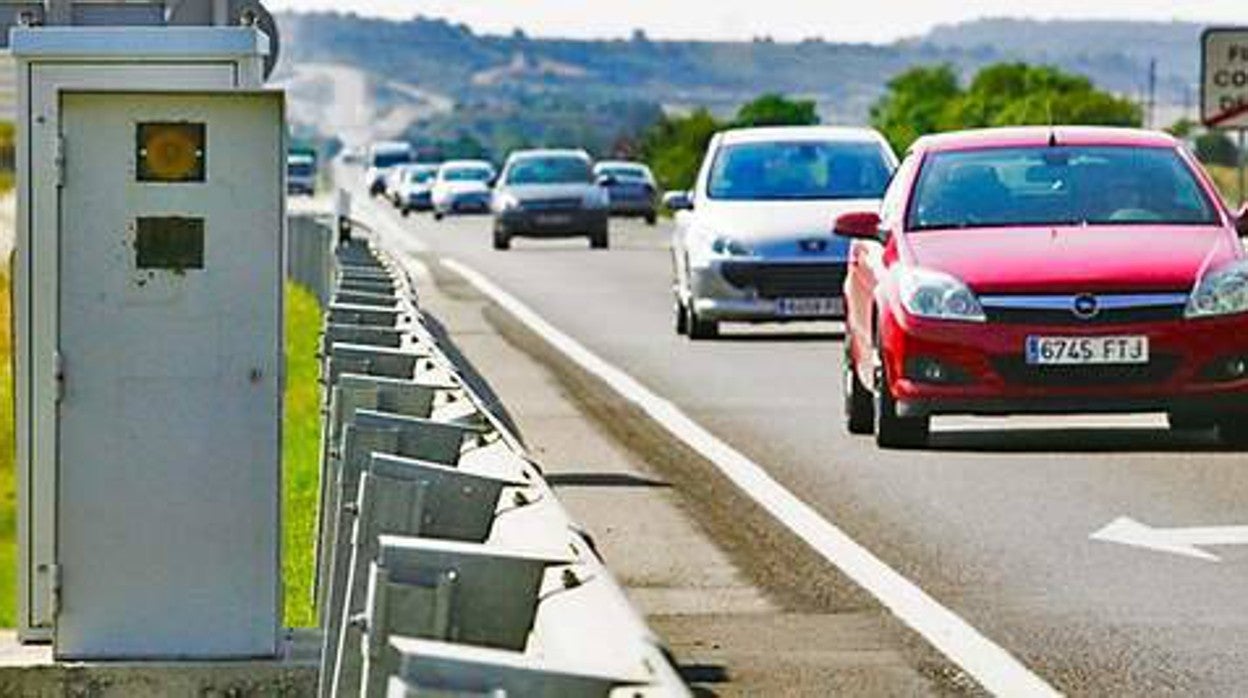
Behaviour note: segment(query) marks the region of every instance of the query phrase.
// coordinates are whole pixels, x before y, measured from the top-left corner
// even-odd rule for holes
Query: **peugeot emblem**
[[[1083,294],[1076,297],[1073,302],[1072,311],[1077,318],[1084,320],[1090,320],[1096,317],[1099,313],[1100,309],[1098,301],[1094,295],[1088,294]]]
[[[823,239],[808,239],[800,241],[799,245],[802,251],[813,254],[818,253],[822,253],[826,251],[828,245],[828,241]]]

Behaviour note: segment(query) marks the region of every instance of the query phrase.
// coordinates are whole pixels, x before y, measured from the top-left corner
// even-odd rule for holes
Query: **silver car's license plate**
[[[843,300],[839,298],[787,298],[778,300],[778,311],[780,315],[787,317],[811,317],[834,316],[843,314]]]
[[[1139,365],[1148,364],[1150,359],[1149,337],[1145,336],[1060,337],[1050,336],[1029,336],[1026,341],[1026,360],[1029,365],[1048,365],[1061,366],[1084,365]]]

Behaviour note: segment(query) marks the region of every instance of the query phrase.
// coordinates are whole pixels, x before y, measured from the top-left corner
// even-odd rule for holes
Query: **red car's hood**
[[[1042,228],[1001,228],[912,232],[906,237],[916,265],[949,273],[966,282],[976,293],[1061,293],[1156,291],[1189,291],[1205,269],[1236,258],[1236,239],[1220,227],[1172,226],[1105,226]]]

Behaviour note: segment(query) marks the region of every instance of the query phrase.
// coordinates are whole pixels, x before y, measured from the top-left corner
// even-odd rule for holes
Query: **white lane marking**
[[[474,270],[454,260],[443,258],[442,262],[580,366],[597,377],[719,468],[733,483],[799,537],[876,598],[895,615],[993,694],[1013,696],[1057,696],[1058,692],[1011,655],[864,548],[773,479],[764,469],[693,421],[671,402],[657,395],[629,375],[600,358],[572,338],[555,328],[530,308]]]
[[[391,207],[387,208],[379,200],[372,197],[366,191],[350,190],[354,207],[369,215],[354,216],[366,224],[370,221],[379,222],[386,222],[391,225],[373,225],[375,235],[381,238],[390,246],[410,254],[421,254],[429,251],[429,245],[404,227],[402,216]],[[392,233],[392,228],[405,234]]]
[[[1248,545],[1248,526],[1226,526],[1167,528],[1155,528],[1126,517],[1120,517],[1089,536],[1091,540],[1112,543],[1184,556],[1212,562],[1221,562],[1220,557],[1207,551],[1202,547]]]

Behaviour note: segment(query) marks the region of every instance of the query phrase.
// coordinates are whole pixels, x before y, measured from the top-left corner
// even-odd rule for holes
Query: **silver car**
[[[717,134],[710,143],[694,191],[669,194],[664,200],[678,217],[672,248],[677,332],[698,340],[717,336],[720,322],[766,322],[843,318],[843,284],[847,269],[848,242],[833,235],[833,222],[840,213],[877,207],[898,160],[882,136],[870,129],[821,127],[780,127],[733,130]]]

